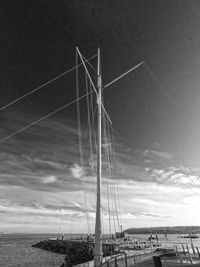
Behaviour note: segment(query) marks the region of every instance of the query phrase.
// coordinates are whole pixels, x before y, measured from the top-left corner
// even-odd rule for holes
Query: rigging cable
[[[88,60],[81,54],[86,64],[87,63],[91,68],[92,70],[93,68],[93,70],[97,75],[97,71],[96,70],[89,61],[90,60]]]
[[[78,135],[79,153],[81,169],[84,169],[84,164],[83,151],[82,134],[81,123],[80,106],[80,101],[78,100],[77,103],[77,119]],[[85,208],[88,231],[88,234],[90,234],[90,229],[88,213],[87,201],[86,192],[86,187],[84,182],[81,176],[81,182],[83,187],[83,191],[82,191]],[[76,95],[77,99],[80,99],[79,98],[79,77],[78,68],[76,68]],[[76,50],[76,65],[78,65],[78,54]],[[87,95],[88,92],[86,92]],[[87,89],[85,90],[87,91]]]
[[[24,127],[23,127],[11,134],[1,139],[0,138],[0,143],[1,143],[13,136],[14,136],[19,133],[22,132],[27,129],[43,120],[48,118],[60,111],[71,105],[75,103],[81,99],[85,98],[88,94],[92,94],[94,91],[95,93],[94,87],[93,90],[92,90],[87,94],[84,94],[77,99],[73,100],[70,102],[55,110],[35,121],[29,124]],[[108,87],[117,80],[117,78],[112,81],[106,84],[102,89],[103,90]],[[135,67],[129,70],[133,71],[137,68]],[[126,74],[130,72],[131,71],[127,71]],[[137,67],[140,67],[138,66],[142,64],[138,64]],[[124,75],[120,75],[121,78]],[[8,104],[11,105],[11,104],[12,103]]]
[[[87,101],[87,119],[88,125],[89,139],[89,143],[90,155],[92,167],[92,171],[94,171],[94,166],[93,151],[92,136],[91,125],[91,121],[90,106],[91,106],[90,103],[89,95],[87,95],[86,99]],[[88,94],[89,92],[88,85],[88,81],[86,72],[85,71],[86,87],[86,93]]]
[[[86,94],[85,94],[81,96],[77,99],[71,101],[57,109],[51,112],[37,120],[34,121],[24,127],[23,127],[9,135],[8,135],[5,137],[1,139],[0,138],[0,143],[1,143],[14,136],[19,133],[24,131],[34,125],[35,125],[43,120],[47,119],[48,118],[69,106],[86,97],[88,95]],[[92,91],[87,94],[90,94],[94,92],[95,91]]]
[[[111,194],[113,202],[112,205],[112,216],[114,228],[115,234],[116,232],[116,225],[115,220],[116,216],[118,219],[117,211],[115,194],[114,189],[114,183],[110,181],[113,179],[112,167],[111,156],[110,157],[111,152],[110,148],[111,144],[110,137],[108,130],[107,125],[109,122],[109,121],[105,119],[105,111],[104,113],[103,120],[105,128],[105,131],[106,135],[104,137],[105,142],[106,142],[105,146],[106,162],[109,173]]]
[[[118,183],[115,182],[114,184],[116,193],[117,200],[117,204],[116,204],[118,209],[117,211],[117,215],[119,231],[120,233],[120,225],[122,224],[121,215],[121,210],[119,196]],[[114,164],[115,166],[116,160],[115,149],[112,149],[111,153],[112,157],[112,168],[113,176],[116,180],[116,174]],[[111,136],[111,144],[113,147],[114,142],[113,138],[113,134],[109,135]],[[109,128],[109,133],[111,129],[112,131],[112,125],[107,125],[111,128]]]
[[[109,150],[111,157],[110,155],[111,159],[111,171],[112,183],[113,191],[114,203],[116,218],[117,220],[118,230],[120,233],[120,227],[119,218],[117,202],[117,194],[116,187],[115,176],[116,178],[114,171],[113,173],[114,167],[114,159],[113,154],[114,156],[114,150],[112,148],[112,144],[109,125],[108,126],[108,132],[110,143]]]
[[[110,239],[112,236],[111,219],[110,201],[110,197],[109,182],[110,177],[111,179],[110,166],[108,160],[108,154],[106,153],[107,151],[107,146],[106,146],[104,151],[105,157],[105,162],[107,173],[106,189],[107,193],[107,200],[108,216],[109,229]],[[106,131],[105,120],[105,116],[104,111],[102,115],[103,121],[103,127],[104,135],[104,139],[106,139]]]
[[[145,109],[143,105],[142,105],[135,99],[136,102],[139,107],[143,112],[146,117],[151,121],[155,128],[159,130],[160,134],[163,135],[162,127],[161,127],[159,123],[148,114],[147,114]],[[171,139],[166,135],[165,136],[167,139],[172,148],[176,150],[177,155],[181,160],[194,176],[196,176],[196,175],[190,167],[188,166],[187,165],[183,157],[179,154],[178,150]],[[188,178],[194,186],[198,186],[198,187],[200,186],[195,183],[194,183],[190,176],[188,176]],[[193,188],[192,191],[194,191]]]
[[[183,111],[182,113],[181,111],[174,99],[171,95],[168,90],[164,90],[163,86],[161,84],[158,79],[157,79],[155,75],[148,64],[145,62],[144,61],[144,66],[147,71],[154,82],[156,82],[158,87],[160,91],[164,93],[171,102],[176,109],[180,116],[187,122],[190,127],[195,124],[194,120],[190,117],[186,116],[186,114],[183,115]],[[196,130],[198,134],[200,133],[200,129],[198,127],[198,129],[193,127],[193,130]],[[190,124],[190,122],[191,121],[194,123]]]
[[[80,63],[80,64],[73,67],[64,72],[59,75],[55,77],[43,84],[34,89],[20,97],[19,97],[16,99],[10,102],[4,106],[2,107],[0,107],[0,111],[1,111],[15,103],[28,96],[39,90],[47,85],[48,85],[53,82],[67,74],[76,69],[80,67],[83,63]],[[84,57],[85,61],[86,62],[90,62],[88,61],[96,57],[97,55],[97,54],[93,56],[86,60]]]
[[[114,203],[115,212],[117,220],[118,229],[120,232],[120,226],[119,213],[119,209],[120,209],[118,205],[120,203],[116,200],[118,199],[119,201],[119,196],[117,191],[116,188],[116,182],[114,181],[116,176],[114,170],[115,156],[114,158],[115,152],[115,151],[113,148],[113,144],[112,135],[110,130],[112,127],[112,125],[109,120],[105,120],[105,122],[107,135],[106,137],[108,140],[109,145],[105,148],[107,148],[108,157],[108,161],[110,173],[110,177],[112,180],[111,186]],[[103,118],[105,119],[105,117]],[[114,213],[114,210],[113,211]]]

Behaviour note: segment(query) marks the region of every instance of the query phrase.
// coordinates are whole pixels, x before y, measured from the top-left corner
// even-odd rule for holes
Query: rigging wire
[[[107,149],[109,169],[110,173],[110,177],[112,180],[111,184],[110,184],[112,196],[113,198],[113,215],[115,215],[114,218],[114,220],[116,216],[117,220],[117,222],[119,226],[118,215],[116,203],[116,200],[114,188],[114,181],[113,168],[112,153],[111,144],[111,140],[108,126],[108,122],[106,120],[105,124],[106,122],[107,130],[107,141],[109,145],[106,147]],[[116,230],[115,231],[116,233]]]
[[[82,56],[84,60],[91,68],[92,70],[93,68],[93,70],[97,75],[97,72],[95,68],[93,66],[89,61],[90,60],[87,60],[82,54]]]
[[[88,232],[91,233],[90,226],[89,208],[88,207],[88,200],[86,191],[87,189],[86,183],[84,183],[84,198],[86,209],[86,216],[87,222]],[[90,133],[90,120],[89,105],[88,98],[89,100],[89,95],[86,96],[87,107],[88,113],[87,111],[88,116],[88,120],[89,136],[89,140],[91,140]],[[88,80],[86,72],[85,73],[85,85],[87,95],[89,91],[88,88]]]
[[[164,90],[163,86],[162,86],[154,73],[151,69],[149,65],[145,62],[144,61],[144,66],[147,71],[152,79],[154,81],[155,81],[160,91],[164,93],[168,98],[176,109],[180,116],[187,122],[190,127],[195,124],[194,120],[190,117],[189,117],[185,114],[182,113],[178,105],[175,101],[173,97],[171,95],[168,90]],[[199,126],[198,129],[192,126],[193,130],[196,130],[199,135],[200,131]],[[190,123],[192,120],[193,124],[191,125]]]
[[[2,107],[0,107],[0,111],[1,111],[15,103],[30,95],[53,82],[67,74],[76,69],[80,67],[83,63],[81,63],[71,68],[66,71],[55,77],[43,84],[34,89],[20,97],[19,97],[16,99],[10,102],[4,106]],[[90,62],[88,61],[96,57],[97,55],[97,54],[93,56],[86,60],[84,57],[85,61],[86,62]]]
[[[107,185],[110,189],[111,190],[110,193],[111,193],[113,202],[112,207],[112,215],[115,233],[116,231],[115,218],[117,221],[118,230],[120,229],[119,216],[117,199],[117,195],[116,186],[114,181],[115,175],[113,171],[114,164],[114,160],[113,155],[114,151],[112,147],[112,143],[110,131],[109,126],[111,125],[109,120],[108,120],[106,115],[104,111],[103,114],[103,121],[104,137],[105,145],[104,143],[105,150],[104,148],[105,158],[105,163],[108,175]],[[108,205],[108,212],[110,208],[110,207]],[[107,195],[109,192],[109,190],[107,190]],[[109,185],[110,183],[110,187]]]
[[[186,42],[190,41],[190,42],[195,40],[199,41],[199,36],[195,37],[192,37],[188,39],[189,38],[183,35],[185,34],[192,33],[192,31],[187,31],[189,32],[181,32],[182,36],[180,36],[178,40],[176,36],[180,35],[179,32],[171,33],[167,33],[165,36],[171,37],[163,40],[162,36],[162,40],[156,39],[147,39],[148,37],[152,37],[152,35],[143,35],[136,38],[129,38],[129,40],[128,40],[117,42],[114,38],[113,41],[109,42],[109,49],[106,49],[107,44],[103,44],[101,45],[106,48],[104,49],[103,48],[103,53],[109,53],[117,51],[133,50],[140,49],[155,47],[166,45],[172,42]],[[161,36],[155,34],[154,38],[161,38]],[[176,37],[174,38],[170,38],[172,37]],[[112,46],[110,45],[113,44]]]
[[[105,162],[107,174],[108,177],[107,178],[106,184],[107,188],[106,186],[107,196],[107,203],[108,215],[109,231],[110,237],[112,237],[111,219],[110,200],[110,195],[109,184],[109,180],[111,175],[110,170],[110,165],[108,160],[107,145],[104,150],[105,160]],[[106,137],[106,130],[105,119],[105,115],[103,111],[102,116],[103,120],[103,124],[104,140]]]
[[[91,106],[90,103],[89,95],[88,94],[86,98],[87,102],[87,119],[88,125],[89,139],[89,143],[90,155],[92,167],[93,172],[94,170],[94,166],[93,151],[92,136],[91,125],[91,121],[90,106]],[[85,72],[86,87],[86,91],[87,95],[89,91],[88,84],[88,80],[86,72]]]
[[[79,83],[78,74],[78,70],[76,67],[76,98],[78,99],[77,102],[77,111],[76,116],[77,114],[77,118],[78,124],[77,122],[78,132],[78,140],[79,154],[80,160],[82,164],[82,151],[80,141],[81,143],[80,137],[81,139],[80,132],[80,122],[79,124],[80,118],[80,112],[78,112],[79,108]],[[71,216],[71,223],[70,228],[71,226],[71,233],[73,229],[73,224],[75,216],[75,214],[78,209],[78,202],[81,189],[81,181],[77,180],[77,182],[76,187],[77,187],[75,199],[74,201],[75,207],[74,211]],[[76,55],[76,66],[78,65],[78,61],[77,52]],[[81,163],[81,167],[82,167],[82,165]]]
[[[116,205],[115,203],[116,207],[116,210],[118,226],[119,229],[118,230],[120,233],[120,227],[121,223],[120,216],[121,211],[120,210],[119,193],[117,189],[116,176],[115,168],[114,166],[116,162],[115,153],[115,149],[112,149],[114,143],[113,140],[113,136],[114,135],[110,134],[111,125],[108,124],[107,126],[108,128],[108,132],[110,136],[110,143],[111,143],[110,147],[110,151],[112,163],[111,169],[113,178],[114,188],[116,200],[115,199]]]
[[[141,62],[130,69],[113,80],[105,85],[103,88],[104,89],[108,87],[114,83],[128,74],[139,67],[144,64],[144,61]]]
[[[74,211],[72,210],[71,214],[70,225],[70,231],[68,232],[72,233],[73,231],[73,227],[74,225],[73,220],[75,216],[76,212],[78,209],[79,204],[78,202],[80,191],[80,183],[77,183],[78,191],[77,189],[76,194],[74,202],[75,206]]]
[[[158,86],[162,93],[163,91],[165,94],[172,103],[173,105],[176,109],[178,113],[186,122],[191,122],[189,121],[193,119],[191,118],[187,117],[189,116],[183,115],[183,114],[180,110],[178,106],[175,102],[174,98],[172,98],[172,97],[168,91],[164,90],[159,82],[156,78],[154,74],[151,70],[149,66],[148,66],[146,62],[145,61],[144,65],[150,75],[153,80],[157,82]],[[173,148],[175,148],[175,149],[178,153],[179,158],[181,159],[184,164],[189,168],[192,173],[192,174],[196,176],[196,175],[190,167],[186,164],[185,160],[182,156],[180,152],[176,147],[173,141],[172,142],[170,138],[170,140],[168,140]],[[162,128],[160,125],[160,129]],[[158,121],[157,124],[159,124]],[[154,121],[156,122],[155,119]],[[189,125],[191,126],[190,123]],[[194,127],[193,129],[195,129]],[[199,134],[199,131],[198,132]]]
[[[111,128],[116,137],[124,143],[128,145],[128,148],[131,145],[132,147],[132,144],[130,144],[129,144],[127,140],[126,140],[120,136],[119,135],[112,125],[110,125]],[[136,102],[139,107],[142,113],[143,112],[147,118],[148,120],[148,116],[146,115],[146,111],[144,107],[137,101]],[[161,163],[154,160],[155,163],[160,167],[162,168],[160,169],[165,169],[166,167],[162,164]],[[149,159],[147,158],[152,159],[147,155],[145,155],[146,158]],[[145,173],[145,169],[144,172],[143,176],[144,178],[146,171]],[[173,162],[171,160],[171,162],[173,166]],[[193,181],[192,182],[190,181],[194,186]],[[151,119],[153,120],[152,117]],[[149,120],[151,121],[150,118]],[[154,126],[155,128],[155,125]]]
[[[58,112],[75,103],[81,99],[85,98],[87,95],[87,94],[83,94],[83,95],[79,97],[79,99],[72,100],[72,101],[66,104],[50,113],[45,116],[44,116],[37,120],[20,129],[9,135],[1,139],[0,138],[0,143],[1,143],[13,136],[14,136],[19,133],[22,132],[27,129],[43,120],[50,117]],[[103,90],[111,85],[113,82],[111,81],[102,88],[102,90]],[[91,93],[95,92],[94,87],[88,94],[93,94]],[[136,68],[132,68],[133,71]],[[117,79],[113,80],[116,81],[116,80]]]
[[[164,135],[163,132],[162,128],[159,123],[159,122],[154,119],[148,114],[147,113],[143,105],[142,105],[135,99],[136,102],[139,108],[143,111],[144,115],[148,118],[149,121],[151,121],[155,128],[158,129],[161,135]],[[165,136],[172,148],[176,150],[176,153],[179,158],[187,167],[194,176],[196,176],[196,175],[190,167],[188,166],[187,165],[184,159],[180,154],[173,141],[166,135]],[[188,176],[188,178],[194,186],[198,186],[198,187],[200,186],[195,183],[194,183],[190,176]]]
[[[129,149],[130,147],[131,146],[133,145],[126,140],[120,136],[119,135],[115,129],[114,130],[113,126],[111,126],[112,130],[115,134],[116,137],[120,140],[126,143],[127,143]],[[187,184],[183,184],[181,185],[185,187],[184,188],[188,189],[192,192],[196,194],[198,197],[199,195],[199,194],[193,190],[193,186],[192,188],[190,184],[190,187],[187,186]],[[165,168],[166,167],[158,162],[154,162],[160,167],[161,167],[162,170],[165,169]],[[143,174],[143,178],[145,178],[145,175],[146,171],[144,170]],[[148,159],[148,158],[152,160],[149,156],[145,155],[146,158]],[[171,162],[172,165],[174,163],[170,160],[168,160]],[[173,175],[174,174],[169,174],[169,176]],[[140,179],[141,177],[141,180],[143,180],[141,175]],[[165,181],[163,184],[164,184],[167,182]],[[119,203],[120,205],[120,202]]]
[[[76,99],[57,109],[43,117],[33,122],[22,128],[7,136],[1,139],[0,138],[0,143],[1,143],[14,136],[19,133],[24,131],[25,130],[38,123],[45,119],[46,119],[60,111],[65,108],[73,104],[79,100],[85,97],[95,91],[93,90],[91,91],[87,94],[82,95],[79,99]],[[110,83],[105,86],[107,87],[112,83]],[[142,110],[144,111],[142,107],[140,106],[142,105],[139,105]],[[193,170],[190,169],[192,168],[189,168],[192,172],[193,174]],[[193,185],[194,185],[193,181],[191,181]],[[183,158],[182,161],[184,161]],[[195,174],[194,174],[195,176],[197,175]],[[104,87],[103,90],[105,87],[104,85]],[[157,125],[156,127],[158,127]],[[189,179],[191,179],[190,177]]]
[[[78,136],[79,150],[80,164],[82,169],[84,169],[84,162],[83,151],[82,134],[81,123],[80,104],[79,99],[77,102],[77,118]],[[82,191],[85,208],[87,224],[88,232],[89,235],[90,233],[90,225],[88,211],[87,199],[86,190],[86,186],[85,182],[81,179],[81,182],[83,187],[83,191]],[[76,68],[76,96],[78,100],[79,98],[79,77],[78,68]],[[76,50],[76,65],[78,65],[78,54]],[[88,94],[87,85],[87,83],[85,84],[86,88],[86,94]],[[87,78],[86,75],[85,78]],[[87,96],[88,98],[88,95]]]
[[[9,135],[8,135],[5,137],[1,139],[0,138],[0,143],[1,143],[14,136],[21,132],[22,132],[34,125],[35,125],[40,122],[48,118],[69,106],[86,97],[88,95],[86,94],[85,94],[81,96],[77,99],[73,100],[70,102],[64,105],[50,113],[49,113],[46,115],[37,120],[36,120],[29,124],[24,127],[23,127]],[[90,94],[94,92],[95,91],[92,91],[87,94]]]
[[[119,196],[118,183],[115,183],[116,189],[117,190],[116,193],[117,198],[118,202],[119,216],[119,222],[120,226],[122,224],[121,213],[121,209],[120,205]],[[113,169],[113,176],[116,177],[117,175],[116,176],[116,171],[114,170],[116,170],[115,166],[116,162],[116,158],[115,149],[113,149],[113,151],[111,155],[112,155],[113,166],[112,171]],[[111,137],[111,143],[113,147],[114,141],[113,137],[114,137],[112,129],[112,125],[107,125],[111,128],[109,128],[109,132],[112,132]]]

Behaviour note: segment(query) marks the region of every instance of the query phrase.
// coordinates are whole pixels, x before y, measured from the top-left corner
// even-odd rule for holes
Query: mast
[[[97,84],[98,92],[97,96],[98,114],[98,144],[97,153],[98,151],[97,160],[97,191],[96,208],[96,212],[95,233],[95,237],[94,258],[94,266],[97,267],[101,266],[102,262],[102,254],[103,256],[102,249],[102,241],[101,220],[101,172],[102,168],[101,155],[102,151],[101,150],[102,145],[101,144],[101,133],[102,113],[102,109],[101,111],[102,105],[102,99],[101,95],[102,85],[101,68],[100,55],[100,48],[98,48],[98,53],[97,74]]]
[[[97,153],[97,184],[96,207],[96,214],[95,231],[95,235],[94,258],[94,266],[96,267],[100,267],[102,263],[103,254],[102,249],[102,240],[101,219],[101,183],[102,161],[102,144],[101,140],[102,126],[102,108],[109,122],[112,124],[112,123],[102,103],[102,76],[101,71],[100,52],[100,48],[98,48],[98,52],[97,75],[97,90],[92,80],[83,58],[77,46],[76,49],[79,55],[83,65],[94,91],[95,92],[97,96],[98,116],[98,129],[97,134],[98,132]],[[144,63],[142,62],[141,62],[118,77],[104,86],[103,89],[107,88],[108,87],[131,72],[136,69],[141,65]]]

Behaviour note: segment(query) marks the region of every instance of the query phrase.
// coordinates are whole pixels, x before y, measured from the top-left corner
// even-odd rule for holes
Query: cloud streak
[[[72,122],[57,120],[52,118],[2,143],[0,157],[0,217],[2,224],[0,231],[13,230],[19,231],[19,226],[25,225],[25,221],[30,227],[27,231],[41,231],[45,221],[50,222],[48,230],[54,232],[58,224],[66,225],[65,232],[69,231],[71,221],[74,220],[76,231],[86,231],[86,218],[90,219],[94,228],[96,198],[94,193],[96,178],[94,174],[96,164],[91,165],[92,159],[88,147],[84,146],[85,157],[83,165],[80,164],[78,149],[78,139],[76,127]],[[172,165],[173,155],[165,150],[146,149],[144,153],[141,149],[133,150],[125,147],[121,142],[115,143],[116,151],[115,155],[116,161],[114,166],[115,176],[110,176],[105,169],[106,165],[103,159],[103,170],[102,189],[103,197],[102,202],[103,208],[105,229],[109,229],[108,222],[109,218],[108,197],[110,198],[111,219],[117,221],[116,206],[118,210],[118,218],[121,210],[121,216],[124,227],[154,225],[168,225],[179,224],[181,220],[189,224],[189,219],[181,215],[185,211],[190,211],[194,199],[191,190],[197,190],[194,184],[200,185],[198,175],[200,170],[195,169],[193,174],[190,169],[177,164]],[[8,112],[8,119],[12,121],[3,120],[1,135],[8,134],[29,122],[33,117],[19,113],[15,119]],[[116,186],[118,190],[121,208],[120,210],[116,201]],[[103,150],[114,145],[105,140]],[[78,222],[81,222],[82,228],[78,227]]]

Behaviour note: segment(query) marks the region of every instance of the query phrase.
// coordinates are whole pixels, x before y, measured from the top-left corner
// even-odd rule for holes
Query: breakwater
[[[89,261],[93,259],[93,256],[94,242],[89,242],[74,240],[50,240],[46,239],[48,240],[43,240],[31,246],[35,247],[53,252],[62,254],[66,255],[65,258],[65,265],[62,266],[71,266]],[[103,246],[103,257],[108,256],[114,253],[114,247],[110,244],[104,243]]]

